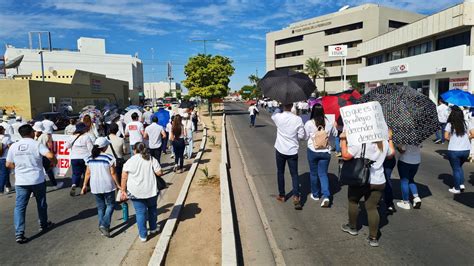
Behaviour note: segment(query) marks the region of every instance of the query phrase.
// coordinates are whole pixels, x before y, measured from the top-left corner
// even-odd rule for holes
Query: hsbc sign
[[[399,65],[398,65],[390,67],[390,71],[389,74],[395,74],[404,73],[408,72],[408,64],[401,64]]]
[[[329,57],[347,57],[347,53],[348,49],[347,45],[335,45],[333,46],[329,46],[328,49],[329,53]]]

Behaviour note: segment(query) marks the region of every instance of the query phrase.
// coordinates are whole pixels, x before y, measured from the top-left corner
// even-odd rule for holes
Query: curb
[[[199,151],[195,157],[192,165],[187,175],[180,192],[169,217],[167,220],[163,230],[153,252],[148,264],[149,266],[162,265],[164,261],[165,256],[168,250],[170,240],[175,230],[179,216],[188,192],[192,181],[195,174],[201,158],[204,151],[207,139],[207,130],[206,126],[202,123],[203,129],[203,134],[202,141],[200,146]]]
[[[221,212],[221,261],[222,265],[237,265],[237,258],[236,241],[234,227],[234,219],[232,210],[230,188],[229,181],[228,168],[229,164],[228,164],[226,126],[226,116],[224,113],[222,120],[222,125],[221,150],[220,179]]]

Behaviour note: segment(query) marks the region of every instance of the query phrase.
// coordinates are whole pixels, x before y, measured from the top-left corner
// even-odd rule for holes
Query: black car
[[[69,126],[69,120],[72,118],[78,119],[79,116],[69,116],[63,113],[55,112],[45,112],[35,117],[34,121],[43,121],[46,116],[48,116],[49,120],[50,120],[55,123],[59,130],[63,130],[68,124]]]

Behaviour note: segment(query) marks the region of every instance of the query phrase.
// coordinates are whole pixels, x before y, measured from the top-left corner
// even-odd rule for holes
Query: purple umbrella
[[[318,104],[322,104],[322,98],[310,98],[308,102],[310,108],[311,108],[315,105]]]

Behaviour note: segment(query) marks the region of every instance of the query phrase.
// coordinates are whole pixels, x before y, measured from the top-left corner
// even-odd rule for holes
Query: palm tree
[[[248,78],[250,82],[251,83],[255,85],[257,85],[257,84],[260,80],[260,78],[254,74],[251,74]]]
[[[327,70],[324,65],[324,61],[323,63],[319,58],[310,58],[306,60],[305,65],[305,73],[312,78],[313,81],[316,85],[316,79],[321,78],[325,79],[324,78],[329,75]],[[324,87],[323,85],[323,90],[325,93],[325,82],[323,81]]]

